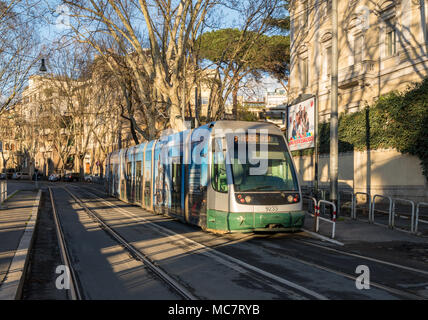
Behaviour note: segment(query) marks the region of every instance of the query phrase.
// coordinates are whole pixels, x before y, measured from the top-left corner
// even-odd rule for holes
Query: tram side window
[[[228,187],[226,169],[225,159],[223,151],[217,151],[223,149],[218,146],[216,151],[214,147],[213,149],[212,180],[212,184],[215,191],[223,193],[228,193]]]
[[[130,162],[128,162],[127,165],[127,173],[126,171],[127,178],[126,176],[127,180],[129,180],[131,179],[131,177],[132,163]]]
[[[142,165],[142,161],[137,161],[136,168],[136,177],[137,179],[141,179]]]

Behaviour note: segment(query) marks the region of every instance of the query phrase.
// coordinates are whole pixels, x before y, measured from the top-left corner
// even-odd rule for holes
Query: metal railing
[[[369,193],[361,192],[356,192],[355,194],[354,192],[354,197],[352,205],[352,212],[351,216],[355,221],[357,218],[357,196],[360,195],[364,195],[367,197],[366,202],[366,204],[368,200],[368,222],[372,222],[372,219],[370,211],[371,211],[371,196]]]
[[[393,197],[376,194],[377,195],[374,195],[372,200],[371,213],[372,221],[374,224],[375,220],[375,212],[376,198],[388,199],[389,201],[388,221],[388,225],[391,229],[392,225],[392,218],[393,200],[392,198]]]
[[[415,202],[410,200],[397,198],[394,198],[393,201],[392,215],[391,222],[391,228],[395,228],[395,215],[396,203],[397,201],[402,202],[410,203],[412,207],[411,219],[411,223],[410,232],[413,233],[414,233],[414,229],[415,225],[414,226],[415,216]]]
[[[315,218],[314,223],[314,231],[317,232],[317,214],[316,216],[317,210],[317,202],[316,198],[310,196],[304,195],[302,196],[304,200],[308,200],[312,202],[313,202],[314,206],[313,207],[313,212],[311,212],[308,210],[308,212],[311,216]],[[309,209],[310,206],[308,206],[308,209]]]
[[[319,200],[318,203],[316,210],[315,218],[316,222],[316,232],[319,232],[319,220],[325,221],[331,223],[332,223],[332,233],[331,238],[334,239],[335,237],[336,222],[337,216],[336,209],[336,205],[332,202],[324,200]],[[320,206],[321,204],[328,205],[332,206],[333,210],[332,218],[331,220],[320,216]]]
[[[421,202],[417,204],[416,211],[414,226],[413,231],[414,229],[414,233],[417,233],[418,231],[419,218],[420,208],[422,206],[427,206],[428,208],[428,203],[422,202]],[[428,221],[423,221],[426,223],[428,223]]]
[[[0,204],[4,202],[7,198],[7,182],[5,181],[0,181]]]
[[[338,194],[338,198],[337,213],[340,217],[341,216],[342,198],[341,194],[342,195],[350,195],[351,199],[351,206],[350,208],[351,212],[351,217],[352,215],[352,211],[354,200],[354,192],[352,191],[339,191]]]
[[[331,238],[333,239],[335,238],[336,220],[337,220],[336,205],[332,202],[324,200],[320,200],[317,202],[316,198],[309,196],[303,195],[305,196],[302,196],[304,200],[308,200],[312,202],[313,202],[314,213],[311,213],[308,209],[308,212],[311,216],[315,218],[314,221],[314,232],[318,233],[319,232],[320,224],[320,220],[325,222],[332,223],[332,231]],[[333,211],[331,219],[321,217],[321,209],[320,211],[321,204],[328,205],[332,206]]]
[[[421,220],[420,215],[420,207],[428,207],[428,202],[415,202],[415,201],[377,194],[371,197],[370,193],[363,192],[343,191],[345,190],[339,191],[337,207],[337,212],[334,203],[327,201],[326,198],[328,191],[327,189],[320,187],[318,196],[322,199],[317,202],[317,199],[308,194],[302,197],[313,202],[314,206],[315,215],[309,212],[313,218],[315,216],[314,228],[315,232],[319,232],[319,221],[321,220],[333,223],[332,238],[334,238],[336,217],[340,214],[342,199],[341,195],[349,194],[351,197],[351,219],[356,220],[358,207],[357,196],[362,195],[366,196],[366,205],[368,204],[368,223],[375,223],[376,199],[381,198],[389,201],[387,214],[388,216],[388,228],[400,230],[401,229],[396,227],[396,216],[403,216],[410,219],[410,233],[417,234],[419,229],[419,223],[422,222],[428,224],[427,220]],[[397,213],[397,202],[404,202],[411,205],[411,214]],[[325,205],[331,205],[334,211],[331,219],[321,217],[321,214],[325,214]],[[376,223],[378,225],[386,225],[381,223]],[[409,232],[402,228],[402,231]],[[310,190],[314,188],[306,188]]]

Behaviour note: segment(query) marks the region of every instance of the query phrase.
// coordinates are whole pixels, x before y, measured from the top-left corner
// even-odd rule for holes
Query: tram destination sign
[[[287,137],[290,151],[302,150],[315,147],[315,97],[309,99],[291,106],[289,106],[288,115]]]

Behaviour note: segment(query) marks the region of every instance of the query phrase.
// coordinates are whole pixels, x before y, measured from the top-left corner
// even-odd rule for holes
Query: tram
[[[217,121],[198,128],[164,136],[160,139],[111,153],[106,160],[106,185],[107,193],[128,203],[137,205],[157,214],[165,214],[206,230],[219,233],[269,231],[298,231],[303,227],[305,214],[302,208],[301,192],[294,164],[283,133],[279,128],[272,124],[264,122]]]

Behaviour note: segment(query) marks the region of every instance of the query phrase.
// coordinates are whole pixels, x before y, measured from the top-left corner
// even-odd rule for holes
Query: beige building
[[[112,111],[105,102],[94,93],[95,89],[91,79],[84,81],[48,76],[33,75],[29,78],[28,85],[23,91],[20,103],[15,106],[13,112],[22,124],[20,128],[14,127],[15,136],[14,141],[17,150],[22,154],[20,163],[8,163],[8,167],[13,168],[32,174],[36,168],[46,176],[55,172],[62,173],[66,171],[79,172],[80,168],[86,173],[100,173],[102,164],[107,153],[117,148],[118,128],[117,122],[120,116]],[[128,137],[123,133],[124,143]],[[125,124],[122,128],[126,130]],[[79,160],[80,155],[83,160]]]
[[[339,75],[339,113],[355,112],[371,104],[382,95],[395,90],[402,91],[414,82],[421,82],[428,74],[428,0],[377,0],[345,1],[339,0],[338,5],[338,17],[339,21],[338,40],[339,59],[338,63]],[[331,62],[331,0],[296,0],[291,2],[290,14],[291,20],[291,60],[289,90],[289,102],[304,94],[317,96],[320,122],[328,121],[330,116]],[[428,199],[428,186],[417,158],[399,154],[393,150],[380,150],[363,153],[342,154],[339,159],[339,183],[342,188],[351,187],[356,191],[380,193],[417,199]],[[296,162],[303,184],[310,185],[313,181],[313,159],[309,157],[297,157]],[[320,183],[328,186],[328,154],[320,158]]]

